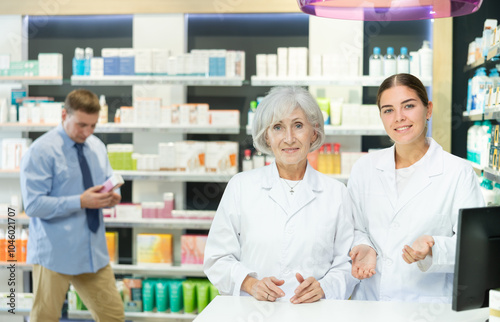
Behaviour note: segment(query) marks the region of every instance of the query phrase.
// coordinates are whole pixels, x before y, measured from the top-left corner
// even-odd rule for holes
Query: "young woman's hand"
[[[411,264],[418,261],[425,259],[427,256],[432,255],[432,248],[435,242],[432,236],[426,235],[422,235],[415,240],[411,247],[407,245],[404,246],[403,252],[402,256],[406,263]]]

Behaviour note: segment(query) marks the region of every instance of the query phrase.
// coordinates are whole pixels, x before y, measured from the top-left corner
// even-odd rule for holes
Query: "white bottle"
[[[9,122],[12,123],[16,123],[18,121],[17,118],[17,110],[16,106],[11,106],[9,110]]]
[[[255,168],[264,167],[265,165],[265,158],[264,154],[263,154],[259,151],[258,151],[254,154],[253,159],[253,167]]]
[[[388,77],[397,73],[397,69],[396,58],[394,54],[394,48],[392,47],[387,47],[387,52],[385,56],[384,57],[383,66],[384,64],[384,77]]]
[[[479,145],[478,149],[479,155],[479,163],[482,168],[487,167],[489,162],[490,143],[491,137],[491,122],[487,121],[482,121],[480,129],[478,133],[478,141]]]
[[[383,62],[381,54],[381,51],[379,47],[374,47],[373,52],[373,53],[369,58],[369,76],[376,77],[383,76]]]
[[[410,60],[408,55],[408,51],[406,47],[401,47],[400,51],[400,55],[397,58],[397,73],[409,73],[410,71]]]
[[[99,124],[103,124],[108,123],[108,104],[107,106],[105,95],[100,95],[100,97],[99,101],[101,109],[100,109],[98,122]]]
[[[483,181],[481,185],[481,188],[485,202],[486,206],[493,206],[495,203],[495,195],[493,189],[493,185],[491,181],[487,179],[483,179]]]
[[[467,160],[472,161],[473,161],[473,142],[474,138],[473,138],[475,130],[474,125],[474,124],[471,126],[470,126],[467,132]]]
[[[495,183],[494,186],[493,190],[494,194],[494,201],[495,205],[499,206],[500,204],[500,183]]]
[[[8,111],[9,109],[7,103],[7,99],[5,98],[0,98],[0,124],[9,122],[8,121]]]
[[[418,51],[413,51],[409,53],[410,55],[410,74],[411,74],[417,77],[420,77],[420,56]]]
[[[251,150],[249,149],[245,149],[244,154],[244,158],[242,161],[242,171],[248,171],[253,169],[253,161],[251,155]]]
[[[420,65],[420,74],[421,78],[427,79],[431,79],[432,77],[433,63],[432,65],[433,59],[433,52],[431,48],[430,47],[430,42],[426,40],[424,40],[422,48],[419,49]]]

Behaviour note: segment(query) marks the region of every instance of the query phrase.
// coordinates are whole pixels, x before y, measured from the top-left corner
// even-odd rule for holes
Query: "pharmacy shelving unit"
[[[378,87],[386,77],[358,76],[333,77],[325,76],[316,76],[294,77],[265,77],[251,76],[251,86],[353,86],[374,87]],[[422,78],[421,81],[427,87],[432,85],[432,80]]]
[[[174,85],[197,86],[242,86],[245,80],[240,77],[204,76],[141,76],[137,75],[125,76],[120,75],[112,76],[77,76],[73,75],[71,78],[71,84],[75,86],[120,86],[143,85]]]
[[[23,76],[25,77],[17,76],[0,76],[0,84],[12,84],[33,85],[62,85],[63,81],[62,76],[56,77],[34,76]]]
[[[186,313],[163,313],[141,312],[125,312],[125,320],[142,321],[193,321],[197,316],[196,314]],[[68,311],[68,318],[73,319],[91,319],[92,317],[89,311]]]

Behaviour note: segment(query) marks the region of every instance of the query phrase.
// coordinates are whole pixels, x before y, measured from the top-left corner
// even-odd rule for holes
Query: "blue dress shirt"
[[[99,218],[100,224],[96,233],[92,233],[88,227],[85,210],[81,208],[80,195],[85,191],[81,172],[74,141],[67,135],[61,124],[60,125],[41,136],[30,147],[22,159],[20,172],[21,188],[26,214],[30,217],[27,262],[33,264],[39,264],[44,267],[63,274],[74,275],[85,273],[96,272],[109,263],[109,258],[105,236],[105,230],[101,209]],[[84,154],[88,162],[94,184],[98,185],[104,183],[112,174],[112,169],[109,162],[105,146],[96,136],[90,135],[84,143]]]

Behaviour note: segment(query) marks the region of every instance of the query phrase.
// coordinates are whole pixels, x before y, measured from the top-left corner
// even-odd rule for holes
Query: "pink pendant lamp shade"
[[[396,21],[428,19],[461,16],[476,12],[480,7],[483,0],[378,0],[297,0],[300,9],[305,13],[321,17],[352,20],[377,21]]]

